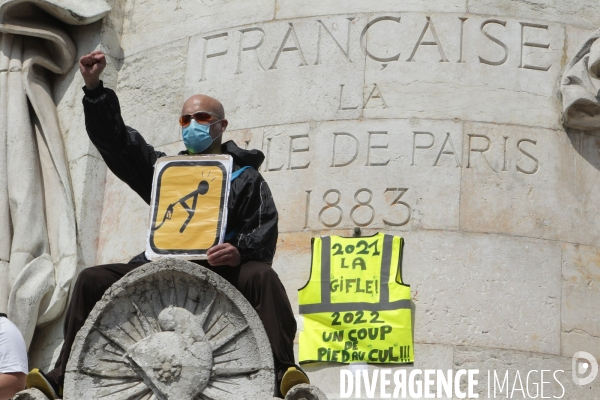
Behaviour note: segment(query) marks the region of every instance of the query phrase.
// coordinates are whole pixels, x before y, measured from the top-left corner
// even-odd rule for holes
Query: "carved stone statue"
[[[563,107],[563,124],[568,127],[577,129],[588,130],[600,128],[600,40],[600,30],[598,30],[583,44],[577,53],[564,69],[560,83],[560,91]]]
[[[21,329],[28,347],[36,325],[56,319],[63,311],[69,292],[70,284],[76,273],[77,250],[75,213],[67,161],[52,93],[51,75],[64,73],[71,69],[75,60],[76,49],[63,24],[84,25],[102,18],[110,9],[104,0],[73,1],[63,0],[2,0],[0,6],[0,278],[0,310],[7,311],[11,319]]]
[[[304,384],[300,384],[294,387],[286,394],[285,400],[327,400],[326,396],[320,389],[313,385]]]
[[[168,259],[147,264],[136,269],[113,285],[95,307],[75,340],[67,369],[64,392],[64,399],[102,398],[121,399],[137,398],[142,399],[272,399],[275,383],[272,351],[261,321],[252,307],[238,291],[221,277],[207,269],[187,261]]]

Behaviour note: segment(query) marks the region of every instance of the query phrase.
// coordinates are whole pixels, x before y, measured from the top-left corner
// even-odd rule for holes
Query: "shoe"
[[[280,388],[281,394],[285,397],[290,389],[295,386],[299,384],[311,384],[307,376],[303,371],[298,369],[294,367],[289,367],[287,371],[284,374],[281,381]]]
[[[27,389],[34,388],[39,390],[47,397],[51,400],[60,399],[61,392],[59,386],[50,379],[38,368],[35,368],[30,371],[26,377],[26,385]]]

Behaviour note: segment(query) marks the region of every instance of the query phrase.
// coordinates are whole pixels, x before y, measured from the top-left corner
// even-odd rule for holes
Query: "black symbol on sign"
[[[180,229],[180,233],[183,233],[189,223],[193,217],[196,211],[196,207],[198,202],[198,196],[203,195],[207,193],[209,189],[209,185],[206,180],[202,180],[199,184],[197,189],[183,197],[174,203],[173,203],[168,206],[162,221],[162,222],[152,230],[158,230],[164,224],[166,220],[170,220],[172,218],[173,212],[174,207],[178,204],[180,204],[188,214],[188,216],[183,224]],[[192,200],[191,208],[186,202],[191,199]]]

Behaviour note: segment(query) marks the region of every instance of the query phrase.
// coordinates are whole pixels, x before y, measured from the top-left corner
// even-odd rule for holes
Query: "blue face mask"
[[[189,125],[182,129],[183,143],[190,153],[195,154],[201,153],[210,147],[213,141],[222,135],[217,136],[214,140],[210,135],[210,127],[220,121],[216,121],[209,125],[200,124],[193,119],[192,118]]]
[[[214,140],[210,135],[210,128],[212,124],[209,125],[200,124],[193,119],[192,119],[189,125],[182,130],[182,135],[184,144],[190,153],[194,154],[201,153],[210,147]],[[219,121],[213,122],[213,124],[219,122]]]

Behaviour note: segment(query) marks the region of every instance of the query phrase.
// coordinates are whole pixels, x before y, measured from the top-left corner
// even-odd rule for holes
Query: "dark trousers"
[[[254,308],[262,321],[272,348],[274,359],[277,381],[281,380],[283,374],[289,367],[294,366],[293,342],[296,331],[296,322],[285,290],[276,272],[267,264],[259,262],[249,262],[238,267],[209,267],[238,289]],[[49,378],[55,380],[59,385],[63,385],[67,363],[75,337],[96,303],[110,286],[125,275],[146,262],[131,262],[127,264],[110,264],[87,268],[80,273],[75,284],[71,300],[67,309],[64,324],[64,343],[54,369],[47,374]]]

